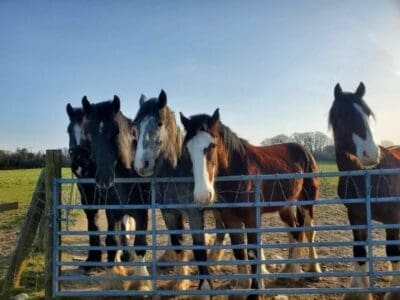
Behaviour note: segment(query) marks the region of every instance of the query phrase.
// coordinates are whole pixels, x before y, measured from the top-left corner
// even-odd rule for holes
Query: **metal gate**
[[[237,232],[255,232],[259,242],[255,245],[232,245],[228,242],[222,245],[206,245],[205,249],[226,249],[227,253],[221,261],[208,261],[203,264],[212,267],[219,265],[220,269],[204,277],[197,275],[194,267],[200,262],[192,261],[157,261],[160,254],[166,250],[177,249],[167,243],[166,236],[171,233],[188,235],[199,231],[189,229],[172,231],[165,230],[159,215],[159,209],[174,209],[196,207],[196,204],[158,204],[156,192],[156,184],[192,182],[193,178],[154,178],[116,179],[117,183],[151,183],[151,203],[140,205],[86,205],[66,203],[59,198],[62,190],[75,183],[94,183],[92,179],[54,179],[53,231],[55,244],[53,246],[53,288],[54,296],[92,297],[99,296],[156,296],[231,295],[261,294],[265,295],[290,294],[338,294],[360,292],[379,292],[400,291],[400,287],[391,287],[385,276],[400,276],[400,272],[389,272],[384,246],[390,244],[400,244],[398,240],[387,241],[381,231],[390,228],[400,228],[399,224],[377,224],[371,220],[371,203],[400,201],[399,195],[382,198],[371,198],[371,177],[376,176],[383,178],[392,174],[400,174],[400,168],[387,170],[369,170],[345,172],[307,173],[219,177],[217,181],[253,181],[255,187],[254,202],[218,203],[209,208],[230,208],[255,207],[257,228],[237,229],[216,229],[211,225],[202,232],[209,234]],[[97,235],[103,236],[107,234],[145,234],[150,241],[147,247],[146,261],[114,262],[95,263],[100,267],[108,267],[118,265],[128,267],[146,266],[150,270],[148,277],[135,275],[119,276],[102,273],[89,275],[76,272],[76,268],[87,264],[76,257],[77,253],[86,253],[91,247],[78,236]],[[84,209],[137,209],[146,207],[150,214],[150,225],[147,231],[109,232],[105,230],[87,233],[86,229],[74,228],[70,221],[74,218],[84,218],[78,211]],[[277,202],[260,201],[260,184],[265,180],[272,180],[276,182],[287,179],[307,178],[316,177],[321,179],[322,198],[314,201]],[[279,223],[273,214],[261,215],[261,207],[284,206],[297,206],[315,204],[316,212],[316,225],[312,227],[289,228]],[[338,176],[364,176],[366,190],[364,198],[350,199],[337,199],[336,194],[337,180]],[[259,266],[256,274],[240,274],[236,271],[237,265],[250,265],[250,260],[236,261],[230,251],[235,247],[250,248],[257,248],[258,258],[251,263],[267,264],[270,274],[262,273]],[[153,288],[147,291],[129,290],[100,290],[98,282],[121,281],[131,282],[142,280],[150,280]],[[186,290],[174,290],[168,287],[168,281],[188,279],[194,282],[203,278],[217,282],[213,290],[197,290],[193,288]],[[344,203],[365,203],[367,221],[365,225],[349,226]],[[318,261],[323,267],[322,272],[282,273],[278,272],[279,264],[306,264]],[[310,247],[315,246],[320,258],[314,259],[303,257],[286,259],[288,247]],[[318,238],[315,242],[289,242],[283,234],[290,232],[315,230]],[[232,288],[236,281],[248,278],[267,279],[265,288],[258,290],[248,290]],[[189,265],[193,274],[185,275],[173,275],[160,271],[160,267],[169,267]],[[348,288],[350,276],[369,277],[369,286],[365,288]],[[368,251],[367,258],[353,258],[352,245],[365,245]],[[366,229],[368,233],[368,240],[353,242],[352,229]],[[369,268],[364,272],[353,272],[354,262],[365,261]],[[96,250],[124,250],[133,251],[133,247],[115,247],[99,246]],[[190,250],[200,246],[192,246],[190,240],[179,249]],[[292,279],[293,285],[287,283],[280,285],[276,278]],[[319,281],[306,280],[320,277]],[[396,257],[392,260],[400,260],[400,257]],[[261,255],[264,250],[266,258]]]

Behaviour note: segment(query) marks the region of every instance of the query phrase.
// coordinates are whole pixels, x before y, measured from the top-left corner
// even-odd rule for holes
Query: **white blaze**
[[[202,205],[208,205],[213,199],[215,194],[214,189],[213,182],[210,182],[209,175],[207,169],[207,163],[205,154],[203,150],[207,149],[214,140],[211,135],[205,132],[200,131],[197,135],[190,139],[187,145],[188,150],[190,154],[193,166],[194,182],[194,200],[198,203]]]
[[[77,145],[79,146],[81,142],[82,129],[80,125],[76,124],[75,124],[73,128],[74,132],[74,134],[76,141]]]
[[[368,116],[363,109],[359,104],[354,104],[355,108],[361,115],[363,119],[366,132],[366,136],[364,140],[357,134],[353,133],[353,141],[355,145],[356,149],[356,154],[361,163],[366,165],[377,164],[379,160],[380,153],[379,148],[376,144],[370,127],[369,120]]]
[[[143,146],[146,133],[144,132],[147,125],[151,118],[147,118],[142,121],[140,125],[139,132],[139,137],[137,145],[136,154],[135,152],[134,166],[137,172],[138,171],[144,168],[144,156],[145,150]]]

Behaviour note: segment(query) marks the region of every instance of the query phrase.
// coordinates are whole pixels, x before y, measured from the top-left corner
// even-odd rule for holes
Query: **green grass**
[[[18,202],[20,207],[16,210],[1,213],[0,218],[0,233],[19,230],[23,223],[28,208],[40,173],[40,169],[23,169],[19,170],[0,170],[0,203]],[[13,293],[16,294],[23,292],[28,293],[31,299],[42,299],[44,295],[43,286],[43,280],[44,261],[42,253],[32,252],[29,256],[27,265],[21,281],[23,288],[14,290]],[[6,270],[6,265],[2,258],[0,268],[0,277],[2,277]],[[71,173],[70,169],[62,169],[62,177],[71,177]],[[0,286],[1,288],[1,279]]]
[[[337,191],[338,177],[328,177],[326,178],[320,178],[320,197],[323,198],[331,198],[336,197],[337,193]],[[319,171],[326,172],[334,172],[338,171],[337,167],[335,162],[327,162],[321,161],[323,162],[318,162],[318,167]]]

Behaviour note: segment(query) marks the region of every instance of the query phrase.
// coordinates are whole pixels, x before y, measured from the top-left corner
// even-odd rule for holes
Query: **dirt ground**
[[[349,278],[322,277],[318,280],[301,279],[295,282],[291,281],[273,280],[265,280],[266,287],[274,288],[285,287],[299,289],[304,287],[317,288],[315,287],[331,288],[348,287]],[[328,206],[323,205],[316,207],[317,225],[343,225],[348,223],[345,207],[341,205],[336,205]],[[317,250],[318,256],[326,258],[333,257],[352,257],[352,247],[319,247]],[[317,232],[316,241],[352,241],[352,235],[350,231],[325,231],[323,232]],[[352,263],[321,263],[322,272],[343,271],[350,271],[354,268]],[[78,283],[74,282],[63,282],[61,286],[64,290],[78,289],[97,290],[100,288],[98,284],[92,281],[88,284],[82,282]],[[341,299],[341,295],[330,294],[328,295],[296,295],[288,296],[289,300],[321,299],[328,300]],[[263,243],[274,244],[284,243],[288,241],[286,234],[274,233],[269,233],[262,236]],[[283,226],[277,213],[263,215],[263,227]],[[70,230],[85,230],[86,226],[86,220],[82,214],[76,214],[73,221],[75,221],[70,223]],[[264,255],[268,258],[287,258],[288,254],[288,249],[266,249]],[[62,242],[66,245],[87,245],[87,237],[75,237],[64,237]],[[234,287],[236,283],[232,280],[226,279],[214,281],[215,288],[224,289],[229,289]],[[63,253],[63,259],[68,260],[81,261],[85,259],[85,253],[79,252],[73,253]],[[237,273],[237,267],[233,265],[231,266],[220,266],[218,273],[230,274]],[[81,272],[73,268],[69,267],[62,270],[62,275],[76,274]],[[388,278],[378,278],[376,280],[376,285],[381,286],[386,286],[390,283]],[[383,247],[376,247],[374,250],[374,256],[384,256],[385,252]],[[376,270],[387,270],[389,263],[376,263]],[[157,213],[157,220],[158,228],[165,228],[163,219],[159,213]],[[207,227],[213,228],[213,218],[210,212],[207,216]],[[223,257],[224,260],[234,260],[232,251],[228,250]],[[268,265],[269,272],[278,272],[280,265]],[[374,239],[384,239],[384,232],[378,231],[374,233]],[[161,236],[158,240],[158,244],[162,244],[166,245],[168,240],[166,236]],[[100,218],[102,230],[106,230],[104,213]],[[171,270],[158,270],[160,274],[173,274]],[[159,282],[159,288],[166,288],[167,282]],[[191,240],[189,236],[185,236],[185,243],[190,244]],[[383,295],[375,295],[375,299],[383,299]],[[193,289],[197,286],[195,281],[191,283]],[[196,268],[191,269],[192,274],[196,274]],[[264,299],[275,299],[274,296],[269,296]],[[151,254],[148,254],[147,260],[151,260]],[[226,236],[226,243],[230,242],[228,236]],[[222,296],[217,299],[229,299]],[[161,257],[162,252],[156,254]],[[106,259],[105,254],[103,254],[103,259]],[[307,250],[303,254],[308,255]],[[307,266],[303,266],[304,271]],[[148,242],[151,243],[150,237]]]

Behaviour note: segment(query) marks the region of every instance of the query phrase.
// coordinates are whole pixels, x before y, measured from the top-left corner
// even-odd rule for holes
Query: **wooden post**
[[[46,163],[45,186],[46,193],[45,220],[45,225],[46,230],[44,238],[45,244],[46,245],[45,252],[45,299],[53,299],[53,285],[52,287],[53,272],[52,268],[53,262],[53,245],[54,245],[53,230],[54,225],[53,222],[53,197],[57,196],[57,200],[61,198],[61,189],[58,189],[59,195],[54,195],[53,187],[53,183],[55,178],[61,178],[61,150],[46,150]]]
[[[37,229],[39,225],[45,206],[45,172],[43,168],[40,174],[24,221],[16,247],[11,257],[9,267],[5,276],[2,289],[4,299],[8,299],[11,289],[19,287],[22,273],[27,263],[27,257],[31,251]]]

